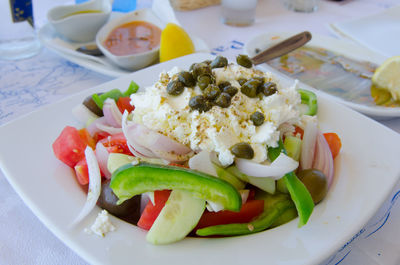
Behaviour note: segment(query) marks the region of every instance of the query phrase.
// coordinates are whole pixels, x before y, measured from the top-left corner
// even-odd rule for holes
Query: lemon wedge
[[[388,59],[380,66],[376,70],[372,78],[372,83],[377,87],[386,90],[390,92],[394,100],[400,100],[400,56],[395,56]]]
[[[183,28],[173,23],[168,23],[161,33],[160,50],[160,62],[164,62],[175,58],[194,53],[195,49],[193,42],[189,36]]]

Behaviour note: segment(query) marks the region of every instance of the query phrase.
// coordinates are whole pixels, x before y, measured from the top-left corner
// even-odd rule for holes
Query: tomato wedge
[[[146,230],[150,230],[151,227],[156,219],[157,218],[168,199],[171,192],[170,190],[163,190],[161,191],[154,191],[154,199],[155,205],[153,205],[151,201],[149,201],[144,210],[137,224],[137,226],[138,226]]]
[[[53,151],[56,157],[63,162],[69,166],[73,167],[81,160],[85,157],[84,151],[87,145],[82,139],[77,129],[71,126],[66,126],[61,133],[57,138],[52,145]]]
[[[130,112],[134,110],[134,105],[133,107],[130,103],[131,100],[129,96],[127,97],[120,97],[117,101],[116,103],[121,113],[125,113],[124,112],[126,109],[129,113]]]
[[[81,185],[85,185],[89,183],[89,178],[88,167],[85,156],[84,158],[79,161],[75,166],[74,169],[75,169],[76,177],[78,181]]]
[[[334,160],[339,153],[342,145],[339,136],[335,133],[325,133],[323,134],[330,148],[333,158]]]
[[[129,149],[127,143],[127,141],[123,133],[116,133],[118,134],[111,135],[100,140],[99,142],[103,144],[107,149],[109,153],[120,153],[129,155],[133,155],[132,154]]]
[[[234,212],[225,210],[217,212],[211,212],[205,211],[195,229],[198,229],[210,226],[226,224],[235,223],[247,223],[262,213],[264,209],[264,200],[251,200],[243,204],[240,212]]]

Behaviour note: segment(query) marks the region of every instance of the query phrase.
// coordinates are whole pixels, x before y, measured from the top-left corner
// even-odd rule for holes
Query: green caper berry
[[[231,103],[231,97],[228,93],[224,93],[224,92],[220,94],[215,101],[215,104],[220,107],[225,108],[229,107]]]
[[[259,126],[263,124],[264,122],[265,117],[264,116],[261,112],[257,111],[252,114],[251,113],[250,119],[253,123],[255,126]]]
[[[193,97],[189,100],[189,105],[192,110],[197,110],[201,112],[203,111],[207,108],[206,101],[205,97],[202,95],[198,95]]]
[[[241,78],[237,80],[238,82],[241,86],[248,81],[246,80],[248,79],[242,78]]]
[[[207,74],[203,74],[199,76],[198,75],[197,81],[198,79],[198,85],[201,90],[203,90],[209,85],[213,83],[213,77],[211,75]]]
[[[252,159],[254,156],[254,151],[250,145],[250,144],[241,142],[243,143],[238,143],[234,145],[230,148],[231,152],[235,157],[247,159]]]
[[[231,85],[230,82],[226,81],[224,81],[219,83],[218,82],[218,86],[221,90],[222,89],[226,86]]]
[[[192,71],[193,77],[197,79],[199,75],[207,74],[212,75],[211,67],[208,64],[204,63],[198,63],[193,66]]]
[[[250,58],[246,55],[238,55],[236,59],[237,63],[242,66],[247,68],[251,68],[253,64]]]
[[[239,90],[235,87],[230,85],[226,86],[222,89],[222,92],[228,93],[232,98],[238,91]]]
[[[203,94],[206,98],[212,100],[218,97],[221,93],[221,92],[218,86],[211,84],[207,86],[208,87],[204,89]]]
[[[277,93],[277,85],[273,82],[267,82],[263,84],[262,88],[262,92],[265,96],[269,96],[274,94]]]
[[[191,87],[195,86],[196,82],[191,73],[186,71],[183,71],[178,74],[178,80],[183,83],[186,87]]]
[[[252,79],[248,81],[241,86],[241,92],[247,96],[251,98],[252,98],[256,97],[258,92],[258,88],[260,84],[261,83],[257,80]]]
[[[206,60],[204,61],[202,62],[208,65],[210,65],[212,61],[210,60]]]
[[[184,84],[178,80],[174,80],[174,81],[169,82],[167,86],[167,92],[168,94],[176,96],[181,94],[184,90]]]
[[[221,68],[227,66],[228,62],[227,58],[222,56],[218,56],[211,62],[210,66],[212,69],[215,68]]]
[[[206,100],[204,106],[203,111],[206,112],[212,108],[213,106],[213,102],[209,100]]]

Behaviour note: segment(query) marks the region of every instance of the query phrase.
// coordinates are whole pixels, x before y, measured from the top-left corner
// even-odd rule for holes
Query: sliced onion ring
[[[107,167],[109,153],[106,147],[100,142],[99,141],[96,145],[96,150],[95,154],[98,162],[99,167],[101,171],[107,179],[110,179],[111,178],[111,174]]]
[[[88,167],[89,179],[89,186],[86,201],[82,209],[78,215],[71,224],[70,226],[74,226],[85,218],[92,210],[95,206],[98,199],[100,195],[101,189],[101,180],[100,169],[94,153],[92,149],[88,146],[85,150],[85,155]]]
[[[334,164],[332,154],[328,144],[326,140],[321,131],[318,130],[317,135],[316,148],[315,157],[313,163],[312,168],[319,170],[323,172],[327,179],[328,187],[329,188],[332,183],[334,174]]]
[[[103,109],[104,117],[106,118],[108,125],[112,126],[113,127],[119,128],[121,127],[122,115],[117,105],[116,104],[114,99],[108,98],[104,101]]]
[[[302,169],[310,169],[312,166],[313,161],[315,153],[315,148],[318,130],[317,123],[315,120],[311,120],[306,123],[306,125],[304,129],[303,141],[301,150],[300,163]]]
[[[268,177],[272,178],[276,180],[284,176],[285,174],[297,169],[299,163],[282,152],[270,165],[259,164],[246,159],[236,158],[235,161],[237,168],[243,173],[249,176],[258,177]]]

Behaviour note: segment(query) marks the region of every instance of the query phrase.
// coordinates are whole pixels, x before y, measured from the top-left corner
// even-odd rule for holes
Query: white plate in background
[[[160,72],[176,66],[186,69],[193,63],[212,58],[209,54],[200,53],[183,57],[150,67],[83,91],[55,104],[48,105],[19,119],[0,127],[0,166],[8,180],[19,195],[44,225],[72,249],[91,264],[169,264],[173,265],[202,264],[221,264],[240,265],[250,263],[258,263],[280,265],[292,265],[319,264],[341,247],[364,226],[385,200],[400,177],[400,136],[396,133],[380,124],[348,108],[329,99],[325,95],[318,93],[319,110],[318,117],[322,132],[337,132],[342,141],[342,151],[335,161],[335,178],[328,194],[324,201],[316,206],[308,224],[301,228],[297,228],[297,219],[279,227],[252,235],[228,238],[187,238],[178,243],[162,246],[154,246],[146,242],[145,236],[146,232],[136,227],[111,216],[112,223],[117,227],[116,231],[108,233],[104,238],[87,234],[82,230],[92,225],[100,209],[96,207],[94,211],[76,227],[69,230],[68,226],[79,212],[85,201],[85,195],[75,179],[73,170],[56,159],[50,146],[66,125],[80,126],[71,113],[72,108],[83,101],[86,96],[115,88],[126,89],[132,79],[143,88],[156,81]]]
[[[350,58],[360,61],[368,61],[379,65],[387,58],[366,48],[348,41],[320,35],[316,34],[312,34],[312,38],[310,42],[305,45],[323,48]],[[376,119],[385,119],[397,117],[400,117],[400,108],[398,107],[370,106],[349,101],[327,93],[323,91],[318,92],[325,94],[333,100],[346,105],[351,108]],[[244,51],[251,57],[256,56],[256,49],[263,50],[285,39],[297,34],[293,32],[274,32],[270,33],[266,33],[255,36],[245,44]],[[281,74],[287,78],[285,79],[291,80],[292,79],[265,63],[258,66],[258,67],[263,70]],[[309,86],[305,85],[304,87],[311,90],[315,91],[317,90]]]

